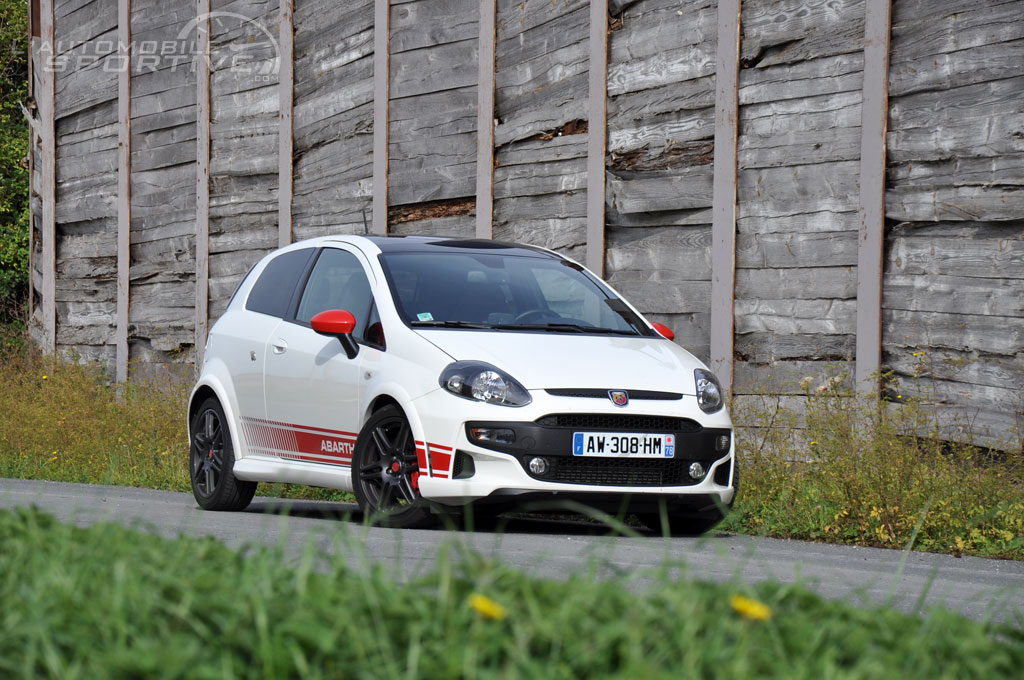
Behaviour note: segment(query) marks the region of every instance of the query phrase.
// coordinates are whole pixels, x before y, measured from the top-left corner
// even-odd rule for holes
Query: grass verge
[[[970,441],[952,442],[938,436],[939,425],[927,405],[913,402],[897,404],[855,396],[832,386],[806,394],[805,413],[781,406],[779,398],[765,398],[757,408],[733,412],[734,420],[742,426],[736,434],[742,483],[738,501],[723,528],[743,533],[879,547],[901,548],[913,541],[915,550],[1024,559],[1024,459],[1018,445],[1009,451],[994,451],[973,446]]]
[[[665,578],[639,594],[631,591],[627,579],[612,581],[576,576],[563,583],[537,579],[452,547],[443,551],[435,570],[399,580],[380,567],[352,570],[342,557],[324,565],[311,546],[295,568],[280,551],[254,547],[236,554],[212,539],[167,539],[110,525],[81,529],[59,523],[37,510],[0,511],[0,602],[0,676],[14,678],[233,678],[237,677],[494,678],[720,677],[725,678],[970,678],[1009,677],[1024,666],[1024,638],[1019,629],[980,624],[937,609],[920,618],[883,608],[861,609],[821,599],[798,586],[766,584],[750,588]],[[340,538],[338,554],[359,549]]]

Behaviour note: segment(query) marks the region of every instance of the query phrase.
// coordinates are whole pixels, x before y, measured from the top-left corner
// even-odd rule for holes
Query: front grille
[[[578,430],[605,430],[623,432],[691,433],[702,432],[702,426],[695,421],[689,419],[674,417],[621,414],[554,414],[540,418],[535,422],[544,427],[553,427],[572,428]]]
[[[605,389],[568,389],[558,388],[545,390],[549,395],[556,396],[586,398],[596,398],[609,399],[609,390]],[[630,400],[681,400],[684,394],[669,392],[645,390],[625,390]]]
[[[543,481],[604,486],[679,486],[696,484],[688,475],[689,460],[647,460],[604,458],[551,457],[546,458],[549,465],[548,471],[542,476],[532,475],[527,464],[530,457],[525,457],[520,460],[524,468],[531,477]]]

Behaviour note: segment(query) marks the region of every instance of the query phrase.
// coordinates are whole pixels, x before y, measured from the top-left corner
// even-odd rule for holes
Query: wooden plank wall
[[[519,241],[556,249],[582,262],[586,259],[587,116],[589,56],[589,3],[584,0],[498,0],[496,20],[497,25],[495,69],[495,151],[493,237],[499,240]]]
[[[947,0],[901,0],[894,5],[889,90],[887,236],[883,295],[883,364],[896,371],[889,397],[918,398],[935,404],[944,415],[943,428],[949,438],[968,433],[997,445],[1002,438],[1024,433],[1024,256],[1024,2],[993,0],[965,5]]]
[[[292,215],[294,241],[334,233],[363,233],[364,210],[367,223],[372,221],[374,1],[354,0],[342,3],[331,0],[296,0],[294,16],[294,155]]]
[[[56,347],[83,360],[104,362],[113,371],[116,362],[117,238],[117,156],[118,138],[117,115],[117,3],[98,0],[59,0],[53,4],[57,65],[55,74],[56,182]]]
[[[490,14],[472,0],[294,0],[292,144],[280,139],[279,37],[279,0],[211,0],[209,239],[196,244],[197,186],[197,73],[133,52],[131,80],[131,258],[129,338],[131,359],[160,365],[191,361],[197,324],[191,301],[202,295],[213,323],[248,267],[279,243],[278,208],[291,217],[293,240],[330,233],[362,233],[373,220],[375,9],[388,18],[386,76],[388,216],[376,221],[394,234],[472,235],[493,221],[492,237],[550,247],[586,261],[588,181],[604,181],[605,277],[652,318],[674,327],[679,342],[706,360],[710,354],[712,211],[719,18],[718,0],[608,0],[607,121],[605,177],[588,179],[591,7],[587,0],[495,0],[493,168],[480,168],[477,128],[488,120],[476,111],[490,74],[479,63],[481,29],[489,36]],[[1024,349],[1024,0],[981,0],[968,7],[951,0],[892,0],[881,364],[896,371],[886,393],[894,399],[925,398],[939,407],[949,436],[968,430],[992,441],[1024,431]],[[778,395],[799,406],[808,376],[813,390],[831,376],[855,374],[866,0],[742,0],[736,165],[734,393],[740,402]],[[54,15],[59,54],[73,65],[56,73],[56,238],[46,238],[44,160],[37,145],[32,157],[34,336],[46,346],[47,306],[55,300],[57,346],[114,365],[117,261],[117,73],[103,64],[116,50],[116,2],[55,0]],[[131,0],[134,41],[192,38],[197,7],[188,0]],[[56,294],[46,301],[46,249],[56,247]],[[494,172],[491,214],[476,216],[477,186],[487,187]],[[291,169],[293,195],[279,203],[277,184]],[[209,266],[209,297],[195,280]],[[36,69],[32,86],[41,92],[46,78]],[[209,245],[208,264],[195,258]]]
[[[742,31],[739,103],[737,259],[735,317],[735,395],[803,394],[802,379],[812,377],[811,390],[820,386],[829,375],[845,374],[852,380],[856,327],[857,241],[860,218],[859,188],[865,4],[863,0],[834,3],[823,0],[745,0],[742,4]]]
[[[663,322],[675,331],[678,342],[706,361],[709,357],[712,199],[717,3],[713,0],[648,0],[610,3],[613,15],[608,68],[608,139],[606,217],[606,279],[654,320]]]
[[[390,68],[388,116],[388,208],[464,199],[475,205],[479,5],[478,0],[392,0],[390,8]],[[463,220],[470,228],[464,235],[471,235],[475,229],[474,220]],[[402,223],[414,228],[415,221]]]
[[[129,355],[132,361],[155,368],[167,363],[190,364],[194,359],[195,243],[196,221],[196,73],[193,69],[192,50],[196,38],[194,6],[159,0],[131,0],[131,29],[134,46],[131,73],[131,219],[129,326]]]
[[[223,312],[232,293],[251,266],[265,254],[278,247],[278,104],[278,30],[279,6],[277,0],[218,0],[211,3],[210,32],[211,68],[211,119],[209,269],[209,316],[211,326]]]

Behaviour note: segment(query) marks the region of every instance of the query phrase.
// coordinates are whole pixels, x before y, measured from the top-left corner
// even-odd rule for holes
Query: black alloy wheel
[[[398,528],[407,528],[424,526],[432,522],[432,513],[420,494],[417,481],[420,473],[413,434],[410,426],[402,411],[394,406],[386,406],[372,415],[357,438],[354,459],[354,487],[357,500],[364,513],[377,523]]]
[[[193,418],[190,427],[191,438],[190,453],[190,477],[193,494],[197,502],[203,509],[237,511],[248,506],[256,490],[257,483],[237,479],[233,474],[234,452],[222,407],[216,399],[211,397],[204,401]]]

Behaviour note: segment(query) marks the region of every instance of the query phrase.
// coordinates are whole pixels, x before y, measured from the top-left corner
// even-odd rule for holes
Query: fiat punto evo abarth
[[[545,249],[491,241],[414,237],[336,236],[303,241],[266,255],[246,276],[209,334],[199,378],[188,404],[191,484],[199,506],[212,510],[241,510],[249,504],[258,482],[289,482],[353,491],[363,512],[395,527],[428,524],[434,514],[467,505],[504,509],[570,501],[610,512],[629,511],[654,529],[693,533],[712,527],[733,500],[737,484],[732,426],[717,379],[700,361],[671,341],[671,330],[649,322],[605,283],[576,262]]]

